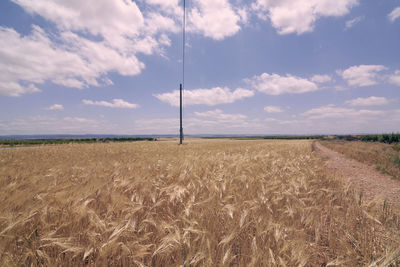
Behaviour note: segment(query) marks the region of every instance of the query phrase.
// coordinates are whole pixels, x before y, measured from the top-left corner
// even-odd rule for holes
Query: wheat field
[[[223,140],[191,142],[181,147],[172,142],[150,142],[115,144],[74,144],[15,150],[0,151],[0,266],[228,266],[386,266],[399,264],[400,230],[398,216],[383,211],[373,203],[364,203],[358,199],[351,187],[337,180],[324,170],[324,162],[313,153],[312,141],[234,141]]]

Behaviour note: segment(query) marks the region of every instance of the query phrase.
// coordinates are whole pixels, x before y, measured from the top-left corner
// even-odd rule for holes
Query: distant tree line
[[[76,139],[36,139],[14,140],[0,140],[0,145],[12,146],[16,146],[39,145],[58,144],[81,143],[97,143],[120,142],[124,142],[147,141],[157,141],[157,138],[152,138],[144,137],[146,138],[138,137],[132,138],[98,138]]]
[[[354,141],[373,142],[379,142],[389,144],[395,143],[399,143],[400,138],[400,134],[397,134],[393,133],[391,134],[370,135],[343,135],[335,136],[335,139],[347,141]]]
[[[390,144],[394,143],[398,143],[400,139],[400,134],[396,134],[392,133],[393,134],[372,135],[366,135],[360,136],[360,140],[362,141],[369,142],[380,142]]]

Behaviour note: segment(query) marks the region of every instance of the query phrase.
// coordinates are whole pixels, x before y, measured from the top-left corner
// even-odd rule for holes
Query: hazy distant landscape
[[[180,136],[172,135],[14,135],[10,136],[0,136],[0,145],[7,146],[39,145],[44,144],[86,143],[123,142],[148,141],[157,141],[157,138],[161,139],[170,138],[177,138]],[[187,138],[223,139],[242,140],[305,140],[339,140],[352,141],[377,142],[390,144],[399,142],[400,138],[400,134],[392,133],[391,134],[373,135],[311,135],[307,136],[295,135],[268,135],[264,136],[258,135],[206,135],[188,135]]]

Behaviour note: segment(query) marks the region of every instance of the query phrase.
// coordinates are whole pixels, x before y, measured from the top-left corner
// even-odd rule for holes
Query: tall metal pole
[[[180,84],[180,144],[182,144],[183,140],[183,133],[182,118],[182,84]]]
[[[185,36],[186,16],[186,2],[187,1],[183,0],[183,45],[182,64],[182,82],[180,85],[180,144],[184,143],[183,142],[183,127],[182,123],[183,113],[183,106],[182,95],[184,87],[185,79]]]

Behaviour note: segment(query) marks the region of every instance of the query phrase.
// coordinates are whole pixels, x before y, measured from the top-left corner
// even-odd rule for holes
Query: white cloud
[[[248,25],[249,19],[250,14],[249,13],[248,8],[244,7],[240,8],[237,8],[236,11],[239,16],[242,23],[246,25],[247,23]]]
[[[197,0],[193,1],[194,7],[188,12],[188,30],[191,31],[200,33],[207,37],[219,40],[235,35],[241,28],[239,25],[241,18],[234,10],[228,0]],[[243,12],[238,13],[243,16]]]
[[[51,106],[45,109],[50,110],[54,110],[59,111],[64,110],[64,109],[63,105],[59,104],[53,104],[55,105],[51,105]]]
[[[147,34],[155,34],[159,32],[176,32],[180,31],[180,27],[177,25],[175,20],[171,18],[155,12],[153,12],[148,14],[145,21],[146,21],[145,30]]]
[[[130,76],[139,74],[144,67],[144,64],[138,60],[134,54],[130,56],[119,53],[118,51],[109,47],[104,43],[94,42],[84,38],[79,37],[78,35],[70,32],[62,33],[62,37],[67,43],[73,45],[70,49],[80,56],[83,60],[89,62],[88,66],[89,70],[87,74],[90,78],[90,72],[93,72],[95,77],[101,77],[101,74],[112,71],[117,71],[120,75]],[[155,48],[154,47],[149,39],[149,43],[146,47],[151,50]],[[140,44],[140,42],[136,43],[135,50]],[[89,85],[96,85],[96,81]]]
[[[65,32],[59,38],[65,45],[57,45],[39,26],[34,26],[31,34],[26,36],[22,36],[14,30],[9,28],[0,27],[0,93],[4,95],[13,96],[19,96],[25,93],[40,91],[35,85],[49,81],[62,86],[77,88],[82,88],[90,86],[100,86],[99,80],[108,80],[103,75],[108,72],[115,71],[122,75],[135,75],[139,73],[144,66],[134,55],[128,56],[121,54],[102,43],[90,41],[70,32]]]
[[[91,105],[107,107],[112,108],[122,108],[135,109],[139,107],[139,105],[127,102],[122,99],[113,99],[113,102],[101,101],[83,100],[82,102],[86,105]]]
[[[221,104],[233,103],[234,102],[241,99],[251,97],[255,94],[253,91],[241,88],[239,88],[233,91],[226,87],[217,87],[210,89],[206,89],[184,90],[184,105],[204,105],[213,106]],[[153,95],[161,101],[169,104],[172,106],[179,107],[179,91],[177,90],[172,91],[174,92]]]
[[[149,3],[155,5],[159,5],[164,7],[165,8],[171,8],[175,7],[179,5],[180,0],[146,0],[148,4]]]
[[[389,20],[392,22],[393,22],[400,17],[400,6],[398,7],[396,7],[388,16]]]
[[[214,109],[216,110],[213,110],[205,112],[194,112],[195,115],[199,117],[207,118],[211,118],[220,121],[227,121],[232,122],[245,119],[247,118],[247,116],[242,114],[227,114],[223,113],[223,111],[219,109]]]
[[[360,97],[352,100],[346,101],[346,103],[352,106],[372,106],[385,105],[389,103],[389,101],[384,97],[380,97],[370,96],[372,97],[362,98]]]
[[[83,69],[79,68],[86,65],[81,58],[74,54],[65,50],[53,47],[52,42],[40,27],[34,25],[32,34],[27,36],[22,37],[15,30],[8,28],[0,27],[0,85],[1,83],[0,93],[5,95],[18,96],[24,93],[38,91],[34,84],[40,84],[50,78],[54,78],[55,81],[63,79],[72,79],[71,77],[82,76],[78,72]],[[23,86],[27,83],[31,84],[28,87]]]
[[[332,80],[331,76],[327,75],[314,75],[311,79],[312,82],[319,83],[324,83],[332,81]]]
[[[264,106],[264,111],[266,111],[268,113],[279,113],[284,112],[284,109],[278,106],[266,106],[265,108]]]
[[[84,1],[76,0],[65,1],[59,0],[50,1],[46,0],[12,0],[30,13],[39,15],[55,24],[58,28],[60,32],[70,32],[88,34],[98,37],[104,45],[114,50],[122,55],[132,56],[132,53],[139,52],[143,52],[138,43],[147,42],[148,46],[155,47],[160,44],[148,42],[158,39],[154,37],[159,33],[178,32],[179,26],[173,18],[162,15],[163,9],[155,9],[160,12],[154,12],[153,9],[143,8],[145,11],[150,10],[149,12],[143,13],[134,1],[118,0],[113,1],[103,0],[88,0]],[[163,8],[167,5],[161,5]]]
[[[276,28],[279,34],[285,34],[296,33],[299,35],[304,33],[313,31],[317,20],[322,17],[337,17],[345,15],[349,13],[350,9],[358,4],[358,0],[340,0],[338,1],[326,0],[258,0],[252,4],[253,10],[257,13],[260,18],[265,20],[269,18],[274,28]]]
[[[145,68],[144,64],[138,60],[137,54],[142,53],[148,55],[157,54],[164,55],[164,48],[172,44],[167,34],[176,33],[180,30],[180,20],[176,16],[181,10],[177,1],[152,1],[144,6],[142,12],[134,1],[118,0],[113,1],[103,0],[88,0],[84,1],[76,0],[67,1],[57,0],[52,1],[44,0],[11,0],[31,14],[38,15],[51,22],[56,26],[51,33],[47,33],[44,29],[34,25],[31,33],[23,36],[13,29],[0,26],[0,94],[11,96],[19,96],[23,94],[40,91],[37,86],[49,81],[55,84],[68,87],[79,88],[113,84],[106,76],[109,72],[116,72],[121,75],[137,75]]]
[[[234,35],[241,29],[240,24],[244,24],[248,23],[249,16],[247,7],[236,3],[236,5],[232,5],[229,0],[193,0],[186,4],[187,12],[186,20],[187,24],[187,31],[200,34],[215,40],[221,40]],[[177,24],[181,25],[182,15],[182,2],[178,0],[148,0],[145,4],[150,4],[158,7],[160,12],[174,18],[174,26],[170,22],[169,30],[175,32],[180,30]],[[157,23],[157,25],[166,25],[166,23]],[[150,27],[154,22],[149,23]]]
[[[160,12],[177,17],[181,20],[183,13],[181,2],[180,0],[145,0],[146,4],[152,5],[156,7]]]
[[[315,91],[319,90],[318,86],[313,82],[306,79],[294,76],[288,74],[285,76],[281,76],[277,74],[272,74],[264,73],[259,76],[255,76],[250,79],[246,79],[245,81],[252,85],[255,89],[266,94],[272,95],[289,94],[297,94]]]
[[[377,110],[357,110],[355,109],[338,107],[334,105],[329,105],[311,109],[301,114],[302,115],[307,117],[310,119],[353,119],[354,117],[359,118],[369,119],[375,116],[381,115],[385,112]]]
[[[26,93],[39,92],[38,85],[48,82],[67,87],[78,88],[113,84],[106,75],[112,71],[125,76],[139,75],[146,65],[137,58],[138,54],[152,55],[157,54],[165,58],[165,48],[171,45],[169,34],[176,34],[180,32],[182,20],[182,7],[179,0],[159,0],[137,1],[117,0],[113,1],[105,0],[72,0],[68,1],[58,0],[11,0],[30,14],[39,16],[54,24],[50,25],[51,32],[34,25],[31,34],[22,35],[13,29],[0,26],[0,94],[11,96],[19,96]],[[188,15],[188,30],[218,40],[234,35],[241,29],[239,24],[247,21],[247,9],[239,4],[231,5],[229,0],[196,0],[189,6]]]
[[[380,72],[387,69],[385,66],[381,65],[361,65],[357,66],[353,66],[343,71],[337,71],[338,74],[342,76],[343,79],[347,82],[349,86],[358,87],[370,86],[375,85],[377,84],[378,72]]]
[[[6,96],[17,97],[23,94],[31,93],[40,92],[40,88],[39,90],[35,85],[31,84],[27,85],[29,86],[22,85],[19,83],[10,79],[4,79],[2,82],[0,79],[0,94]],[[2,64],[0,60],[0,71],[2,71]],[[0,77],[2,76],[0,73]]]
[[[362,16],[358,17],[357,17],[353,19],[346,21],[345,26],[345,30],[347,30],[353,27],[364,19],[364,17]]]
[[[394,74],[390,76],[389,77],[389,82],[395,85],[400,86],[400,70],[396,70]]]
[[[120,47],[120,41],[126,36],[136,36],[145,24],[143,15],[137,6],[135,2],[120,0],[113,1],[101,0],[85,0],[87,1],[73,0],[68,1],[58,0],[51,1],[45,0],[12,0],[30,13],[37,14],[54,23],[62,30],[73,31],[81,31],[90,33],[96,36],[100,36],[107,40],[110,44]]]

